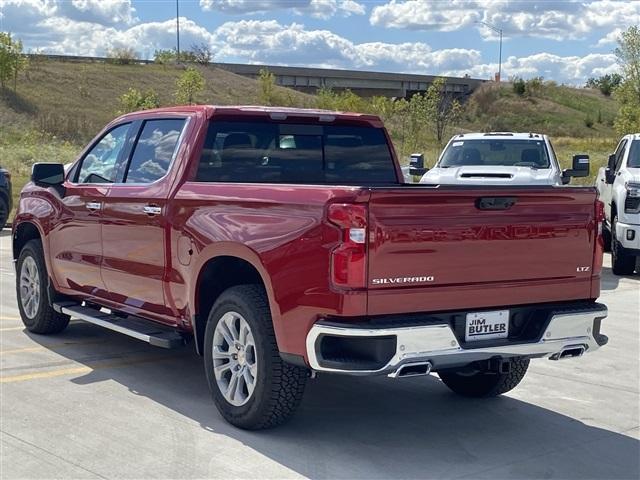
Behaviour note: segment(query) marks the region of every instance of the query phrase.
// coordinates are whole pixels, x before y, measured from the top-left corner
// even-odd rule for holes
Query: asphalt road
[[[164,351],[77,320],[62,334],[48,337],[30,334],[22,328],[17,309],[8,232],[0,233],[0,478],[359,478],[638,478],[640,457],[639,345],[640,307],[640,276],[619,278],[605,268],[601,301],[609,305],[609,318],[603,322],[603,332],[611,338],[608,346],[582,358],[558,362],[535,360],[520,387],[499,399],[469,400],[455,396],[433,376],[401,380],[320,376],[309,383],[301,408],[291,422],[279,429],[255,433],[240,431],[223,422],[209,398],[201,360],[189,347],[179,351]]]

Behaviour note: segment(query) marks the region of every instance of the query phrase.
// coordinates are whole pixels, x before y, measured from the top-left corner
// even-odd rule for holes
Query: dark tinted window
[[[631,143],[630,150],[627,164],[628,168],[640,168],[640,140],[635,140]]]
[[[167,172],[174,154],[179,137],[185,122],[184,119],[145,120],[143,128],[135,147],[125,180],[126,183],[150,183],[163,177]]]
[[[118,169],[118,165],[122,165],[125,157],[124,152],[125,143],[130,124],[123,124],[112,129],[102,137],[98,143],[94,145],[83,159],[77,179],[77,183],[111,183],[115,181]]]
[[[260,122],[212,122],[209,127],[196,179],[202,182],[237,182],[354,184],[397,183],[393,160],[382,129],[370,127],[357,127],[268,123]]]
[[[466,140],[462,139],[450,143],[445,152],[439,166],[444,167],[471,166],[523,166],[537,168],[549,168],[550,164],[546,148],[543,140],[506,140],[498,139]]]

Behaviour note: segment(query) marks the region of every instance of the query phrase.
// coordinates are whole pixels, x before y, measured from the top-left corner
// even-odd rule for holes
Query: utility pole
[[[501,81],[501,74],[502,52],[503,30],[494,25],[484,21],[477,21],[476,23],[482,24],[499,34],[499,62],[498,81]]]
[[[177,49],[177,60],[179,63],[180,59],[180,49],[179,28],[179,0],[176,0],[176,28],[177,46],[176,51]]]

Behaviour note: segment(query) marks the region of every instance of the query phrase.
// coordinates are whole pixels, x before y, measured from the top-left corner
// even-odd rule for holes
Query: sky
[[[460,76],[467,74],[475,78],[491,78],[498,69],[499,45],[498,34],[481,22],[486,22],[503,31],[502,78],[516,76],[527,78],[538,76],[561,83],[580,85],[588,78],[618,71],[614,50],[619,33],[628,26],[640,24],[640,1],[600,0],[595,1],[467,0],[179,0],[180,40],[183,49],[196,44],[208,44],[218,62],[290,65]],[[22,40],[26,51],[37,51],[55,54],[103,56],[113,48],[132,47],[141,58],[153,58],[154,50],[175,48],[176,0],[0,0],[0,29]]]

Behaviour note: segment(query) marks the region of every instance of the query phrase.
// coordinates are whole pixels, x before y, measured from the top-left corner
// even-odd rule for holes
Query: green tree
[[[519,77],[515,77],[517,78],[514,78],[512,83],[513,89],[516,94],[522,97],[525,93],[526,87],[525,81],[521,78]]]
[[[126,65],[134,63],[138,59],[138,55],[132,47],[119,47],[111,49],[107,52],[107,56],[110,62],[115,64],[122,65]]]
[[[21,40],[13,40],[10,33],[0,32],[0,87],[5,88],[8,81],[13,79],[14,91],[17,89],[17,79],[19,72],[27,68],[28,64],[27,58],[22,54],[23,46]]]
[[[461,118],[462,108],[460,104],[453,94],[446,89],[446,81],[442,78],[437,78],[428,89],[425,95],[426,116],[433,127],[438,141],[441,145],[447,127],[452,124],[457,122]]]
[[[619,105],[619,111],[614,124],[616,131],[620,134],[632,133],[640,131],[640,27],[636,26],[631,26],[621,34],[618,40],[619,47],[615,49],[615,54],[622,71],[622,81],[618,87],[614,90],[614,97]]]
[[[597,78],[593,77],[588,79],[585,85],[588,88],[598,89],[602,94],[606,96],[610,96],[613,92],[622,82],[622,75],[615,73],[611,74],[607,74]]]
[[[196,68],[188,67],[175,83],[177,88],[175,94],[176,101],[180,104],[192,104],[197,103],[197,97],[203,90],[205,86],[205,81],[203,76]]]
[[[131,112],[133,111],[150,109],[159,107],[160,105],[159,99],[157,93],[151,88],[144,93],[134,88],[129,88],[127,92],[122,95],[119,100],[120,102],[120,114]]]
[[[265,105],[273,105],[277,102],[276,90],[275,75],[266,69],[261,69],[258,76],[259,88],[260,89],[259,94],[260,102]]]

